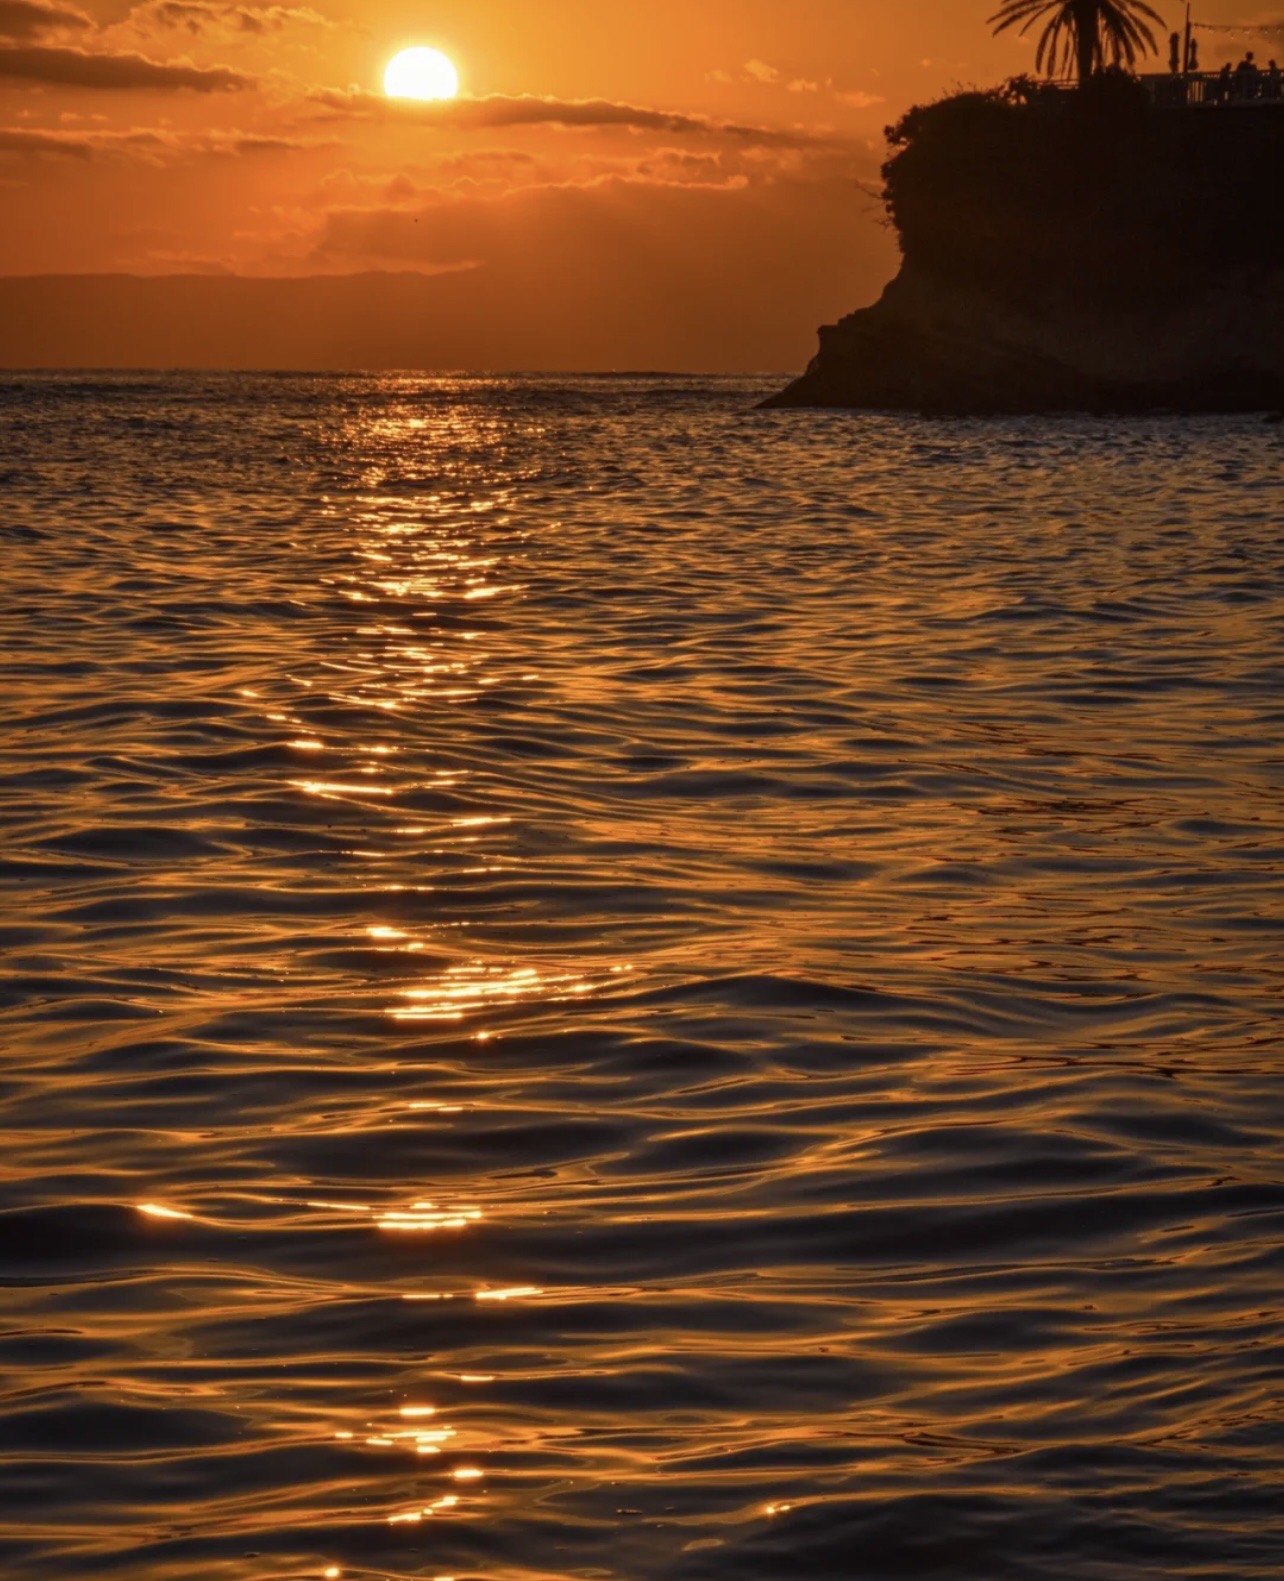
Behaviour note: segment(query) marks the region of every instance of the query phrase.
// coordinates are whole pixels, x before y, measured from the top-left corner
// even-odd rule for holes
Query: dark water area
[[[1281,430],[1252,419],[968,422],[753,412],[767,385],[741,381],[82,376],[0,381],[0,782],[4,965],[0,1238],[0,1573],[9,1581],[282,1581],[286,1578],[685,1581],[1279,1577],[1284,1571],[1283,1331],[1284,531]]]

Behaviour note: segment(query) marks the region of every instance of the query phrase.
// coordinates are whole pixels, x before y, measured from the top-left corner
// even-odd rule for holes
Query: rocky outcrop
[[[884,168],[886,209],[902,245],[903,267],[878,303],[821,330],[819,353],[803,376],[768,403],[986,413],[1082,409],[1098,411],[1240,411],[1284,405],[1284,122],[1284,103],[1242,107],[1164,108],[1137,79],[1109,73],[1072,92],[1020,78],[989,92],[966,92],[912,110],[887,133],[892,154]]]
[[[1251,411],[1284,406],[1284,274],[1222,281],[1191,298],[1122,310],[1049,297],[1043,304],[1022,304],[1001,292],[958,286],[907,265],[877,303],[820,330],[820,349],[803,376],[765,403],[768,407],[812,406],[986,414],[1050,411],[1133,412],[1165,409],[1192,412]]]

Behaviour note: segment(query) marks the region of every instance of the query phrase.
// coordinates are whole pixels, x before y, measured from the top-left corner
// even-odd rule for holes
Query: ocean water
[[[286,1578],[679,1581],[1117,1581],[1137,1577],[1266,1578],[1283,1574],[1284,893],[1284,430],[1251,420],[961,422],[753,411],[762,381],[63,376],[0,381],[0,722],[4,977],[0,1239],[0,1571],[7,1581],[282,1581]]]

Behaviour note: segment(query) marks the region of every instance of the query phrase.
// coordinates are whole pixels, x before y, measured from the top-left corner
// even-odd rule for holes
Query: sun
[[[437,49],[421,46],[404,49],[387,64],[382,82],[386,96],[427,101],[453,99],[458,95],[459,81],[456,69],[447,56]]]

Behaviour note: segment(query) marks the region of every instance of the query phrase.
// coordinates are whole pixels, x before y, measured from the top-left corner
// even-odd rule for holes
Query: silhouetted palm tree
[[[1023,35],[1039,20],[1047,22],[1038,45],[1036,68],[1054,75],[1076,73],[1081,84],[1108,66],[1133,68],[1139,57],[1158,48],[1150,22],[1164,26],[1163,19],[1145,0],[1005,0],[1000,9],[990,20],[997,34],[1017,25]]]

